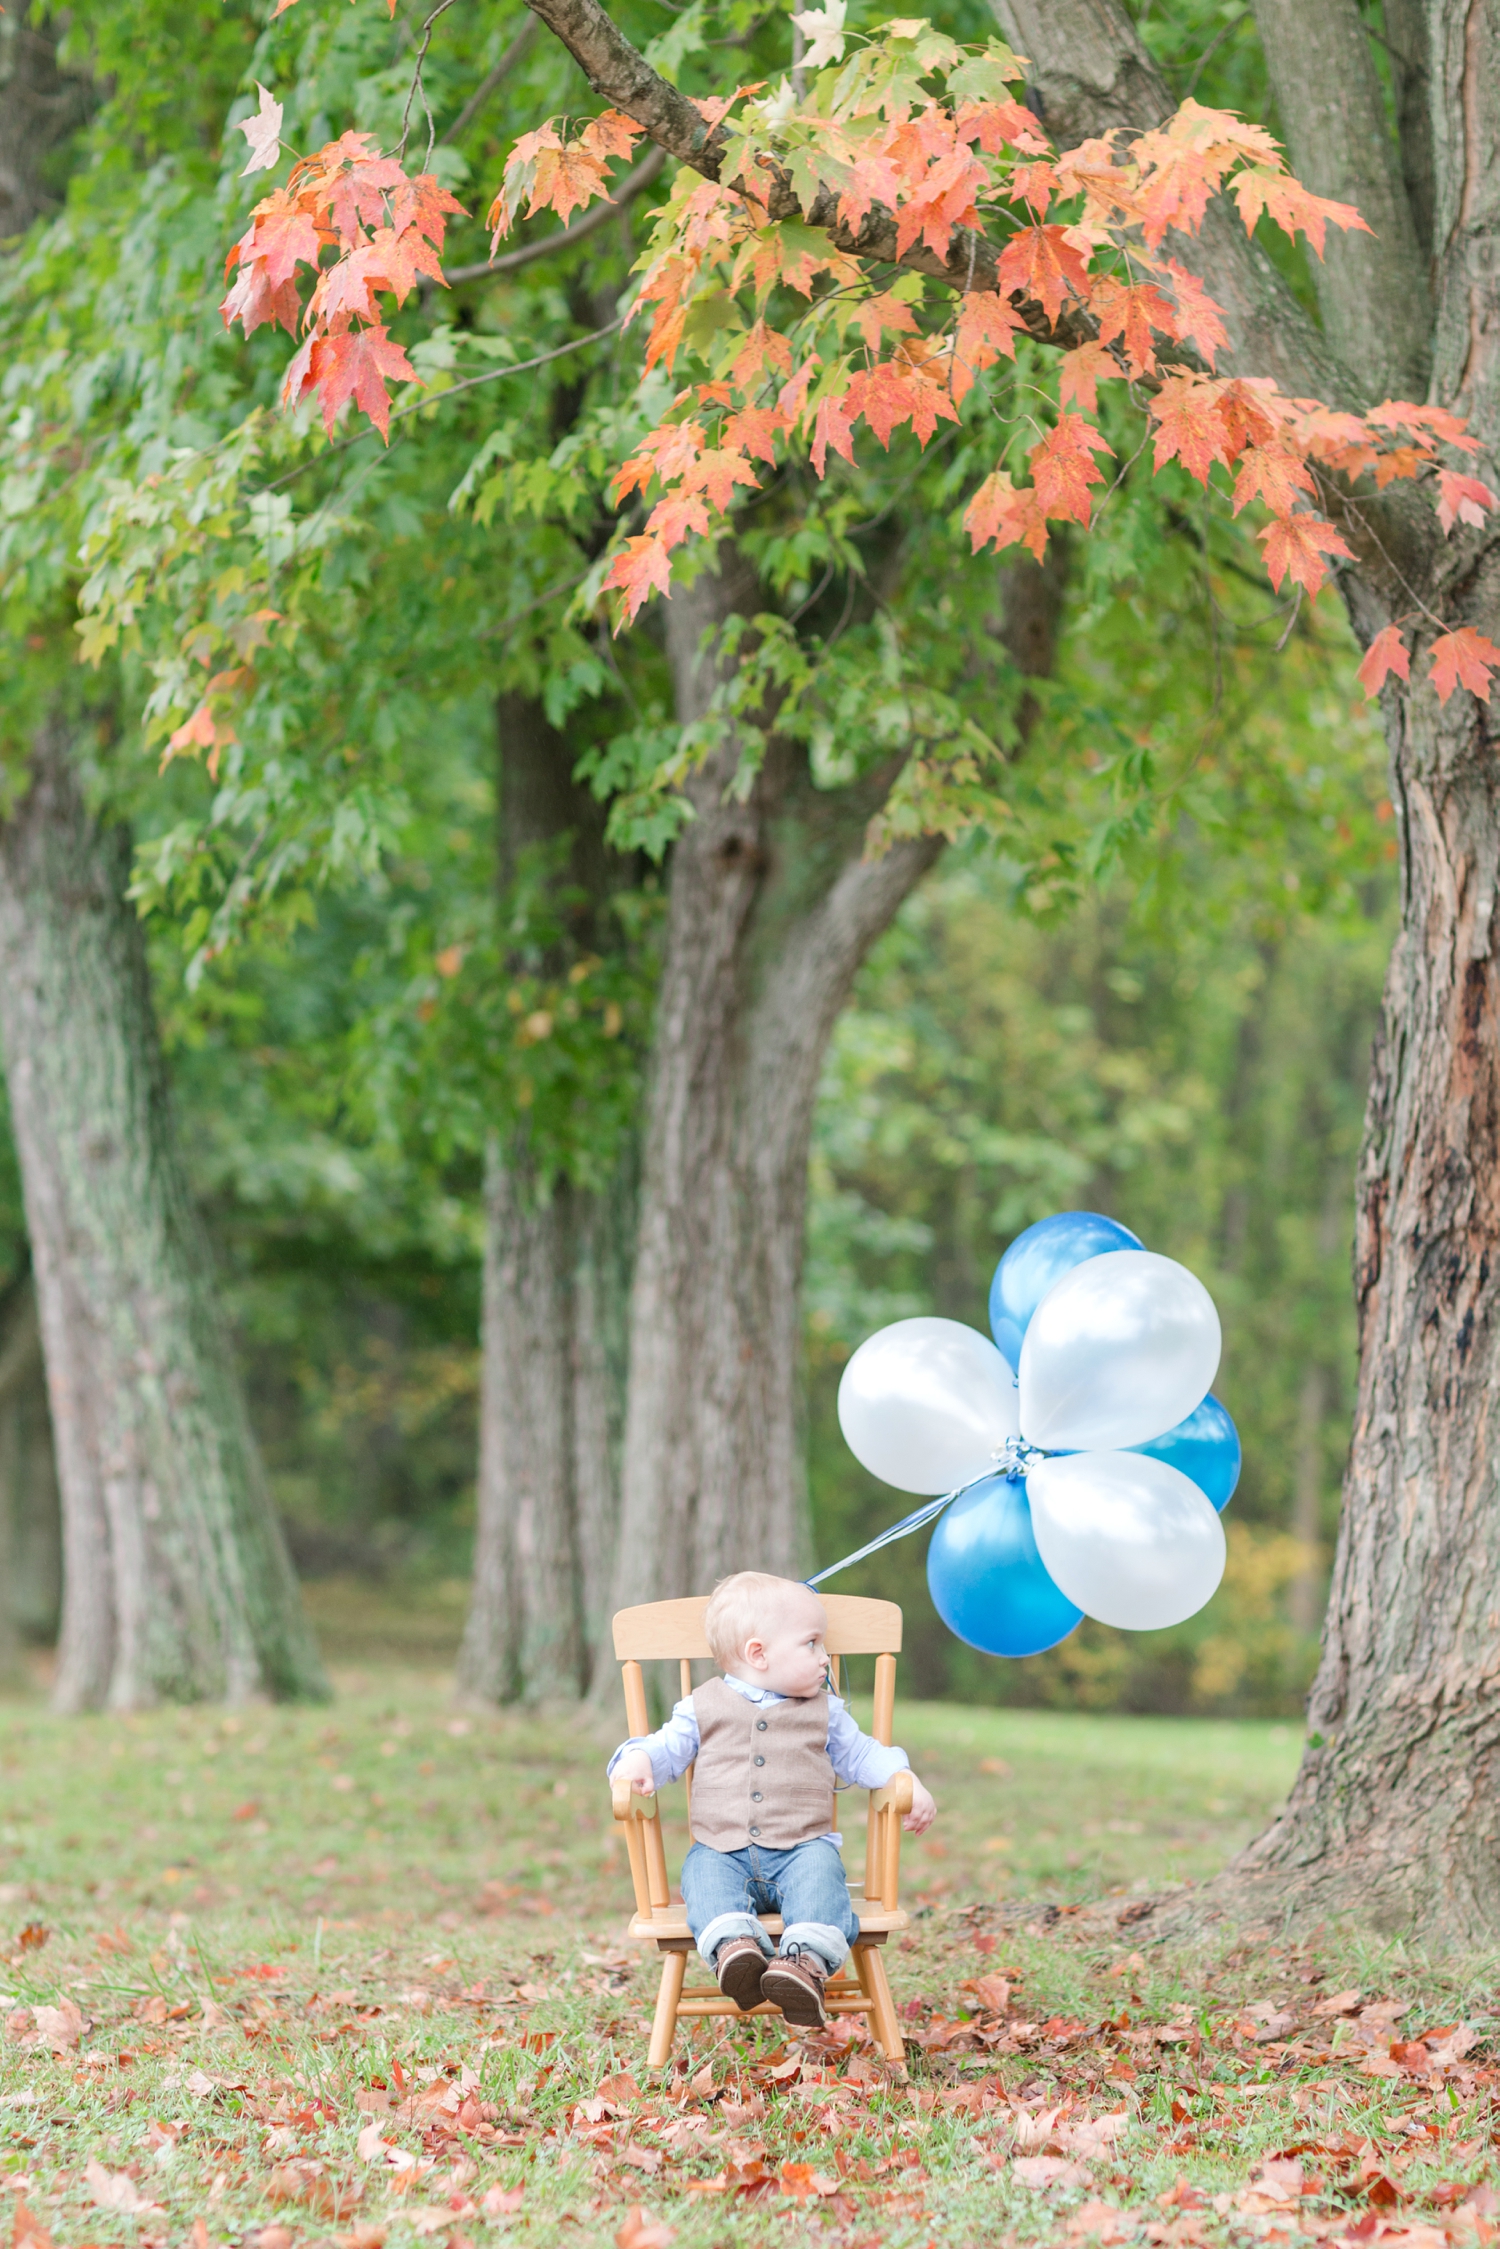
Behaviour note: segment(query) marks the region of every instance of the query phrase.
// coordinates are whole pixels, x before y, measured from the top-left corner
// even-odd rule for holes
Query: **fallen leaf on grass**
[[[1086,2184],[1089,2174],[1084,2164],[1059,2157],[1044,2156],[1016,2157],[1010,2165],[1011,2174],[1018,2184],[1039,2191],[1055,2185],[1070,2186]]]
[[[1138,2223],[1129,2213],[1116,2206],[1090,2199],[1069,2217],[1066,2230],[1068,2238],[1075,2241],[1095,2239],[1107,2246],[1127,2240],[1136,2232]]]
[[[661,2170],[665,2159],[661,2150],[645,2147],[631,2140],[620,2156],[620,2160],[652,2176]]]
[[[596,2088],[596,2096],[606,2102],[615,2105],[640,2098],[638,2083],[627,2072],[617,2072],[605,2077]]]
[[[24,2203],[18,2199],[15,2210],[12,2242],[14,2249],[54,2249],[50,2235]]]
[[[1362,1997],[1361,1991],[1356,1988],[1331,1995],[1319,2001],[1311,2010],[1315,2018],[1327,2018],[1352,2013],[1359,2008]]]
[[[91,2199],[96,2206],[125,2214],[160,2214],[160,2207],[141,2195],[134,2181],[125,2170],[114,2174],[107,2171],[97,2159],[90,2159],[85,2168],[84,2179]]]
[[[392,2144],[384,2138],[379,2123],[373,2120],[359,2132],[356,2144],[356,2152],[360,2160],[368,2163],[376,2161],[396,2152]]]
[[[512,2214],[522,2207],[525,2191],[523,2186],[508,2188],[496,2186],[489,2189],[482,2198],[481,2207],[484,2213],[489,2216]]]
[[[817,2171],[811,2164],[787,2162],[782,2165],[779,2176],[782,2192],[799,2201],[834,2195],[840,2192],[840,2180]]]
[[[85,2029],[85,2019],[72,1999],[64,1999],[59,2007],[39,2005],[33,2011],[38,2044],[58,2054],[74,2049],[78,2046]]]
[[[634,2205],[627,2211],[624,2221],[615,2236],[616,2249],[666,2249],[675,2238],[675,2232],[673,2228],[651,2217],[641,2205]]]

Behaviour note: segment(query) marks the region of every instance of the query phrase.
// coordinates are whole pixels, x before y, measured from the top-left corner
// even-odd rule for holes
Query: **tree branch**
[[[1293,171],[1317,194],[1355,203],[1374,233],[1332,232],[1323,259],[1310,261],[1324,328],[1340,356],[1372,397],[1424,398],[1430,371],[1432,312],[1429,284],[1367,37],[1355,0],[1252,0]]]
[[[666,162],[666,150],[656,145],[618,184],[611,198],[591,208],[587,213],[559,231],[490,260],[450,270],[444,276],[450,286],[481,278],[518,270],[535,261],[570,248],[591,236],[612,218],[617,216],[658,177]],[[436,286],[424,275],[421,279],[423,286]]]
[[[719,180],[724,154],[724,135],[710,128],[695,104],[656,72],[619,30],[598,0],[528,0],[528,4],[575,58],[596,93],[632,118],[667,152],[709,180]],[[827,233],[840,250],[867,261],[888,264],[943,281],[960,292],[998,289],[998,257],[995,247],[983,236],[955,228],[946,258],[915,244],[904,253],[898,251],[896,217],[875,205],[856,229],[838,220],[839,191],[824,187],[805,212],[786,170],[765,168],[762,173],[766,205],[771,220],[795,219]],[[1011,299],[1032,335],[1068,349],[1092,338],[1095,325],[1079,314],[1063,314],[1054,328],[1038,303],[1018,297]]]
[[[534,40],[538,26],[536,17],[532,17],[524,23],[506,47],[497,61],[465,103],[458,116],[442,137],[443,146],[457,141],[507,75],[523,58]]]

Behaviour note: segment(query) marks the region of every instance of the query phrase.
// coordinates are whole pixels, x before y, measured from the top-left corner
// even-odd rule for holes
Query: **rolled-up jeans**
[[[858,1927],[840,1854],[831,1842],[816,1839],[781,1850],[751,1844],[741,1850],[722,1852],[694,1842],[683,1863],[682,1892],[689,1926],[704,1962],[712,1968],[718,1948],[731,1939],[749,1936],[769,1958],[774,1951],[771,1936],[757,1917],[760,1912],[780,1912],[784,1925],[780,1948],[783,1955],[804,1949],[816,1955],[830,1974],[843,1964]]]

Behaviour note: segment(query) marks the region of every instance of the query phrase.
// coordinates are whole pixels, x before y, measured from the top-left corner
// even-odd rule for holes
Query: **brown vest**
[[[740,1850],[750,1845],[783,1850],[828,1833],[837,1825],[833,1813],[834,1768],[827,1752],[828,1694],[770,1704],[752,1703],[719,1678],[695,1690],[692,1700],[701,1739],[693,1776],[690,1827],[695,1840],[721,1852]]]

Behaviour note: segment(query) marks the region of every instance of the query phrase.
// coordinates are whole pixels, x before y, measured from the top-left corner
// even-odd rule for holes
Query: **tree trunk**
[[[480,1452],[474,1590],[459,1668],[459,1689],[479,1699],[543,1701],[578,1697],[601,1632],[618,1515],[618,1464],[624,1381],[623,1318],[627,1287],[632,1158],[627,1154],[609,1191],[583,1189],[545,1164],[524,1129],[507,1137],[493,1135],[487,1155]],[[585,954],[599,937],[597,908],[626,869],[603,845],[603,809],[572,778],[573,753],[535,702],[506,694],[498,705],[501,888],[508,892],[525,852],[567,842],[567,862],[556,878],[585,892],[590,903],[574,913],[565,949]],[[556,974],[568,965],[560,955],[547,965]]]
[[[44,176],[55,149],[87,118],[94,96],[88,80],[59,71],[56,58],[56,33],[50,24],[30,22],[28,10],[13,9],[0,15],[0,242],[20,236],[49,205]]]
[[[1285,1815],[1234,1864],[1208,1903],[1310,1919],[1344,1910],[1377,1926],[1475,1946],[1500,1930],[1500,1511],[1494,1504],[1500,1437],[1490,1409],[1500,1371],[1500,997],[1492,924],[1500,862],[1500,744],[1487,707],[1460,689],[1443,708],[1430,685],[1391,682],[1383,692],[1401,856],[1403,922],[1387,980],[1359,1175],[1355,1257],[1361,1371],[1322,1658],[1309,1703],[1309,1745]],[[1500,13],[1490,0],[1404,0],[1392,10],[1401,159],[1381,193],[1407,196],[1410,222],[1384,243],[1353,236],[1319,300],[1343,389],[1322,385],[1291,308],[1280,346],[1294,379],[1256,353],[1254,318],[1238,336],[1227,372],[1276,373],[1288,390],[1356,401],[1375,386],[1389,338],[1405,337],[1416,291],[1409,247],[1431,245],[1431,402],[1468,415],[1491,484],[1500,425],[1500,326],[1492,277],[1500,213]],[[1416,625],[1415,681],[1437,619],[1500,639],[1500,540],[1492,529],[1441,539],[1416,498],[1361,499],[1339,514],[1357,558],[1340,581],[1361,639],[1397,615]],[[1365,35],[1354,0],[1321,0],[1314,9],[1256,0],[1296,172],[1354,200],[1370,167],[1366,87],[1328,80],[1317,60],[1334,40],[1352,57]],[[1167,97],[1115,0],[996,0],[997,13],[1079,135],[1152,116]],[[1276,294],[1244,246],[1206,233],[1191,262],[1235,316],[1264,317]]]
[[[874,860],[864,857],[864,835],[891,776],[834,792],[815,789],[802,751],[777,737],[771,715],[761,772],[743,801],[726,793],[737,758],[733,745],[715,752],[686,786],[695,815],[674,848],[642,1167],[641,1210],[631,1312],[631,1347],[616,1604],[690,1593],[739,1566],[794,1572],[807,1565],[808,1539],[800,1425],[801,1290],[809,1136],[826,1045],[865,953],[943,847],[936,836],[901,842]],[[666,615],[680,722],[700,717],[719,678],[711,638],[731,615],[751,616],[762,604],[752,574],[735,549],[721,550],[720,564],[674,594]],[[1049,669],[1061,580],[1057,569],[1002,579],[1005,615],[996,632],[1027,672]]]
[[[0,1678],[21,1680],[21,1641],[49,1640],[55,1636],[61,1589],[59,1506],[44,1365],[33,1282],[29,1269],[10,1289],[0,1310]]]
[[[210,1258],[184,1176],[154,1024],[140,926],[124,895],[130,851],[125,831],[101,824],[85,809],[61,725],[48,726],[35,743],[25,792],[0,827],[0,1025],[32,1253],[64,1516],[65,1588],[55,1698],[58,1708],[134,1707],[174,1698],[321,1695],[326,1689],[253,1440],[214,1293]]]

